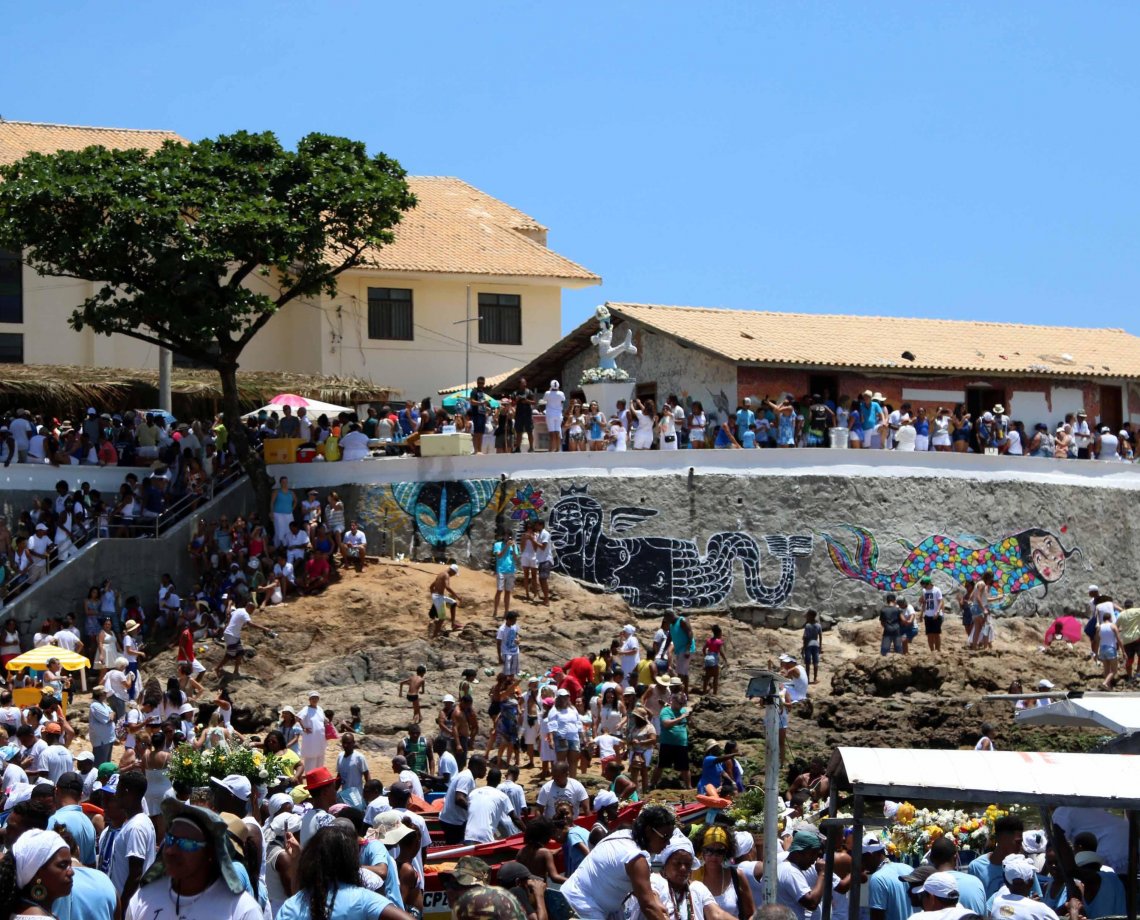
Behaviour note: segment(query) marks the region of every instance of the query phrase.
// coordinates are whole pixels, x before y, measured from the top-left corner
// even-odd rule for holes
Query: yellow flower
[[[189,767],[192,763],[192,759],[188,757],[187,757],[183,759],[183,764]]]

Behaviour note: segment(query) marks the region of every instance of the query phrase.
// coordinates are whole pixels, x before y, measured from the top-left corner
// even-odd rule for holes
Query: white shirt
[[[56,633],[54,637],[55,643],[58,646],[72,652],[76,652],[81,648],[82,644],[79,638],[70,629],[63,629]]]
[[[544,527],[535,540],[536,562],[540,564],[544,562],[553,562],[553,557],[552,540],[550,532]]]
[[[371,456],[368,446],[368,437],[361,431],[352,431],[342,436],[340,440],[340,446],[342,453],[342,461],[358,461],[366,459]]]
[[[784,680],[789,692],[790,702],[798,702],[807,699],[808,693],[808,680],[806,671],[802,666],[796,665],[790,676]]]
[[[439,757],[438,764],[439,775],[450,777],[456,774],[459,770],[457,761],[453,754],[449,751],[445,751]]]
[[[58,781],[63,774],[74,770],[74,756],[70,750],[60,745],[50,745],[41,753],[40,764],[46,775],[53,783]]]
[[[548,418],[555,417],[562,417],[565,400],[565,394],[560,390],[549,390],[544,394],[545,410],[545,414]]]
[[[513,806],[509,797],[497,788],[488,786],[473,789],[469,794],[466,825],[464,835],[465,843],[487,843],[496,839],[496,832],[502,829],[506,837],[516,831],[511,817]]]
[[[283,566],[279,563],[274,565],[273,572],[274,579],[284,577],[285,581],[290,584],[294,582],[294,567],[292,563],[287,561]]]
[[[467,824],[467,811],[456,803],[457,794],[462,793],[468,796],[475,787],[475,781],[470,769],[465,769],[451,776],[440,815],[440,820],[451,825]]]
[[[287,549],[287,557],[291,562],[304,557],[304,551],[308,548],[310,543],[308,535],[304,530],[299,529],[295,534],[290,530],[285,536],[285,545]]]
[[[558,709],[556,705],[549,713],[546,719],[549,732],[554,736],[569,740],[580,738],[583,725],[581,716],[573,705],[569,705],[564,709]]]
[[[547,781],[539,791],[536,801],[537,805],[543,808],[544,818],[553,818],[558,803],[564,801],[569,802],[573,810],[573,816],[575,820],[579,815],[581,806],[587,802],[589,797],[585,787],[577,780],[573,778],[567,778],[566,786],[560,787],[552,780]]]
[[[251,622],[251,616],[245,608],[241,607],[236,607],[232,611],[223,635],[229,640],[228,644],[235,644],[240,642],[243,628],[245,624]]]
[[[364,531],[358,529],[355,533],[351,529],[342,534],[342,542],[351,546],[366,546],[367,540]]]
[[[620,739],[607,732],[602,734],[595,736],[594,741],[598,746],[599,752],[599,757],[603,759],[609,757],[615,756],[616,745],[620,743]]]
[[[116,889],[121,892],[125,886],[129,869],[129,858],[140,857],[143,861],[143,875],[154,862],[156,851],[156,838],[153,822],[144,812],[131,817],[122,827],[114,838],[111,854],[110,865],[108,873]],[[109,827],[104,830],[103,834],[114,833],[113,829]]]
[[[1019,895],[1015,895],[1006,891],[1001,891],[994,897],[989,915],[994,920],[1058,920],[1058,916],[1053,909],[1041,902]]]
[[[800,899],[811,891],[817,879],[818,875],[814,866],[805,871],[801,869],[793,863],[785,859],[778,864],[777,903],[790,909],[801,920],[806,920],[813,912],[800,904]]]
[[[939,611],[943,595],[940,589],[936,586],[932,586],[928,589],[924,589],[922,596],[923,610],[924,617],[936,617]]]
[[[636,845],[629,830],[619,830],[602,839],[586,857],[562,887],[561,892],[581,920],[605,920],[621,911],[625,901],[633,890],[627,872],[627,865],[640,858],[648,859],[648,854]]]
[[[904,452],[911,452],[915,451],[917,434],[916,429],[909,423],[900,427],[894,435],[895,449]]]
[[[28,450],[30,438],[34,430],[31,422],[22,416],[12,420],[9,426],[10,432],[16,444],[17,450],[24,451]]]
[[[658,873],[650,876],[651,885],[669,920],[703,920],[705,907],[710,903],[716,903],[710,891],[702,882],[692,881],[689,885],[689,893],[692,903],[692,915],[690,919],[687,906],[679,919],[673,897],[670,892],[668,881]],[[641,911],[639,903],[633,900],[630,920],[641,920],[645,916]]]
[[[412,770],[406,769],[401,771],[397,781],[407,783],[412,787],[412,791],[414,795],[420,798],[424,798],[424,794],[421,782],[418,775]]]
[[[368,764],[363,754],[355,749],[350,757],[342,751],[337,757],[336,770],[345,788],[351,788],[362,789],[364,784],[364,774],[368,772]]]
[[[422,851],[432,844],[431,837],[426,823],[422,817],[415,813],[403,808],[392,809],[407,819],[418,829],[420,836],[420,850],[414,858],[413,863],[420,874],[419,886],[423,888],[423,872]]]
[[[517,625],[510,626],[504,622],[498,629],[496,633],[496,639],[501,642],[502,653],[505,655],[516,655],[520,652],[518,642],[519,630]]]
[[[125,920],[217,920],[224,917],[230,920],[263,920],[265,915],[255,899],[247,891],[235,896],[220,878],[198,895],[189,897],[176,897],[171,887],[170,878],[163,877],[139,889],[132,897],[125,911]]]
[[[521,816],[525,814],[527,810],[525,791],[522,786],[509,780],[501,782],[498,788],[502,792],[510,799],[516,813]]]

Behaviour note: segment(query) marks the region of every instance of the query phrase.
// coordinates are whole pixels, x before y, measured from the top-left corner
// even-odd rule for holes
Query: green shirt
[[[683,715],[688,715],[689,707],[681,707],[679,711],[675,711],[668,705],[662,708],[660,715],[662,722],[659,738],[662,745],[668,745],[688,747],[688,725],[687,720],[676,724],[671,727],[665,727],[665,720],[671,720]]]

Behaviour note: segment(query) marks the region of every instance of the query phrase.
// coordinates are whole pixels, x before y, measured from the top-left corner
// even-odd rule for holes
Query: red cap
[[[564,674],[564,670],[560,667],[556,666],[551,669],[551,675],[560,675]]]
[[[326,767],[322,766],[306,773],[305,778],[306,787],[310,792],[335,783],[335,778]]]

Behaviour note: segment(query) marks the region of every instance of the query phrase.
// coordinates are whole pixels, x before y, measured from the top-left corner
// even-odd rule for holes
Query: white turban
[[[1003,859],[1002,864],[1004,876],[1007,882],[1011,883],[1015,881],[1032,881],[1037,873],[1033,864],[1023,854],[1011,854]]]
[[[743,858],[752,850],[755,845],[755,841],[751,833],[744,831],[736,831],[734,834],[734,858],[738,860]]]
[[[1047,845],[1047,837],[1044,830],[1038,829],[1026,831],[1023,836],[1022,849],[1025,854],[1031,855],[1035,855],[1044,853]]]
[[[16,864],[17,888],[22,889],[36,877],[42,867],[61,849],[69,849],[68,845],[58,832],[34,829],[25,832],[17,840],[11,850]]]
[[[673,835],[664,849],[661,854],[661,859],[662,865],[668,862],[669,858],[679,852],[687,852],[694,860],[694,868],[699,867],[699,861],[696,860],[694,847],[690,839],[680,830],[676,829]]]

